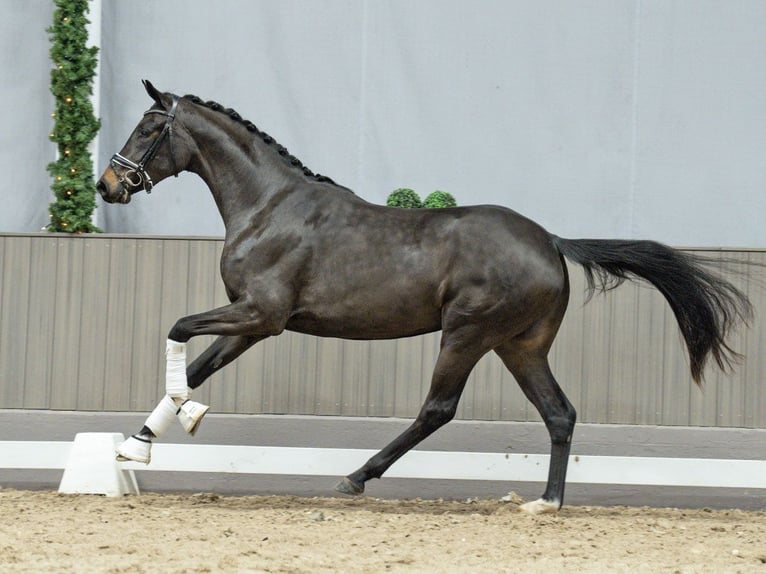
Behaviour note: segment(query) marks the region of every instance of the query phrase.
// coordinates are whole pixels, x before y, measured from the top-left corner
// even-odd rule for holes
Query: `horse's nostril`
[[[96,188],[99,193],[102,197],[107,193],[107,189],[105,184],[103,180],[99,180],[96,185]]]

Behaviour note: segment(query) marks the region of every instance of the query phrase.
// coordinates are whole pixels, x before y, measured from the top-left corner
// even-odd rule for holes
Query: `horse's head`
[[[143,84],[155,103],[144,115],[120,152],[114,155],[97,184],[97,189],[104,200],[110,203],[128,203],[134,193],[143,190],[149,193],[155,184],[171,175],[176,175],[186,167],[190,159],[189,147],[185,141],[188,136],[184,130],[174,128],[180,99],[175,95],[158,91],[149,81],[144,80]]]

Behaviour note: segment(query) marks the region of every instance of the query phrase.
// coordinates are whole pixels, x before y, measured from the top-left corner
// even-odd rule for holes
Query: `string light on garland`
[[[100,121],[95,117],[90,99],[97,61],[98,48],[87,46],[88,0],[54,0],[55,9],[52,24],[47,30],[51,41],[50,56],[53,63],[50,88],[55,100],[55,110],[50,114],[55,124],[49,135],[50,140],[56,143],[58,148],[58,159],[47,166],[53,179],[51,186],[55,199],[49,206],[50,222],[46,229],[53,232],[84,233],[101,231],[92,223],[92,216],[96,206],[96,193],[92,161],[88,147],[100,127]]]

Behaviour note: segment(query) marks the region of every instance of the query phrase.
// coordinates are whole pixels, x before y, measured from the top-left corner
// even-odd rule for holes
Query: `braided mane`
[[[345,189],[348,189],[336,183],[329,177],[313,172],[272,137],[258,128],[251,121],[243,119],[239,113],[230,108],[226,108],[222,105],[214,101],[204,101],[199,97],[192,95],[185,95],[184,97],[193,103],[221,113],[225,114],[261,139],[266,144],[274,147],[278,154],[284,158],[286,162],[297,169],[301,170],[305,176],[313,179],[319,182],[329,183]]]

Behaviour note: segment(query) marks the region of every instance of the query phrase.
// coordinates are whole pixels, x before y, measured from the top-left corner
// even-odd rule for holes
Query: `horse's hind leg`
[[[514,376],[526,396],[534,405],[542,417],[549,433],[551,441],[551,454],[547,487],[541,499],[522,505],[521,509],[534,514],[558,511],[563,502],[566,474],[572,436],[576,419],[576,412],[551,373],[547,358],[548,344],[541,348],[530,348],[530,341],[512,341],[508,345],[494,349]]]
[[[372,478],[380,478],[391,465],[414,446],[452,419],[455,414],[460,397],[470,372],[486,350],[466,349],[452,344],[443,336],[441,349],[432,378],[431,386],[426,399],[415,421],[404,432],[365,463],[361,468],[349,475],[336,485],[336,490],[345,494],[361,494],[364,490],[365,482]]]

